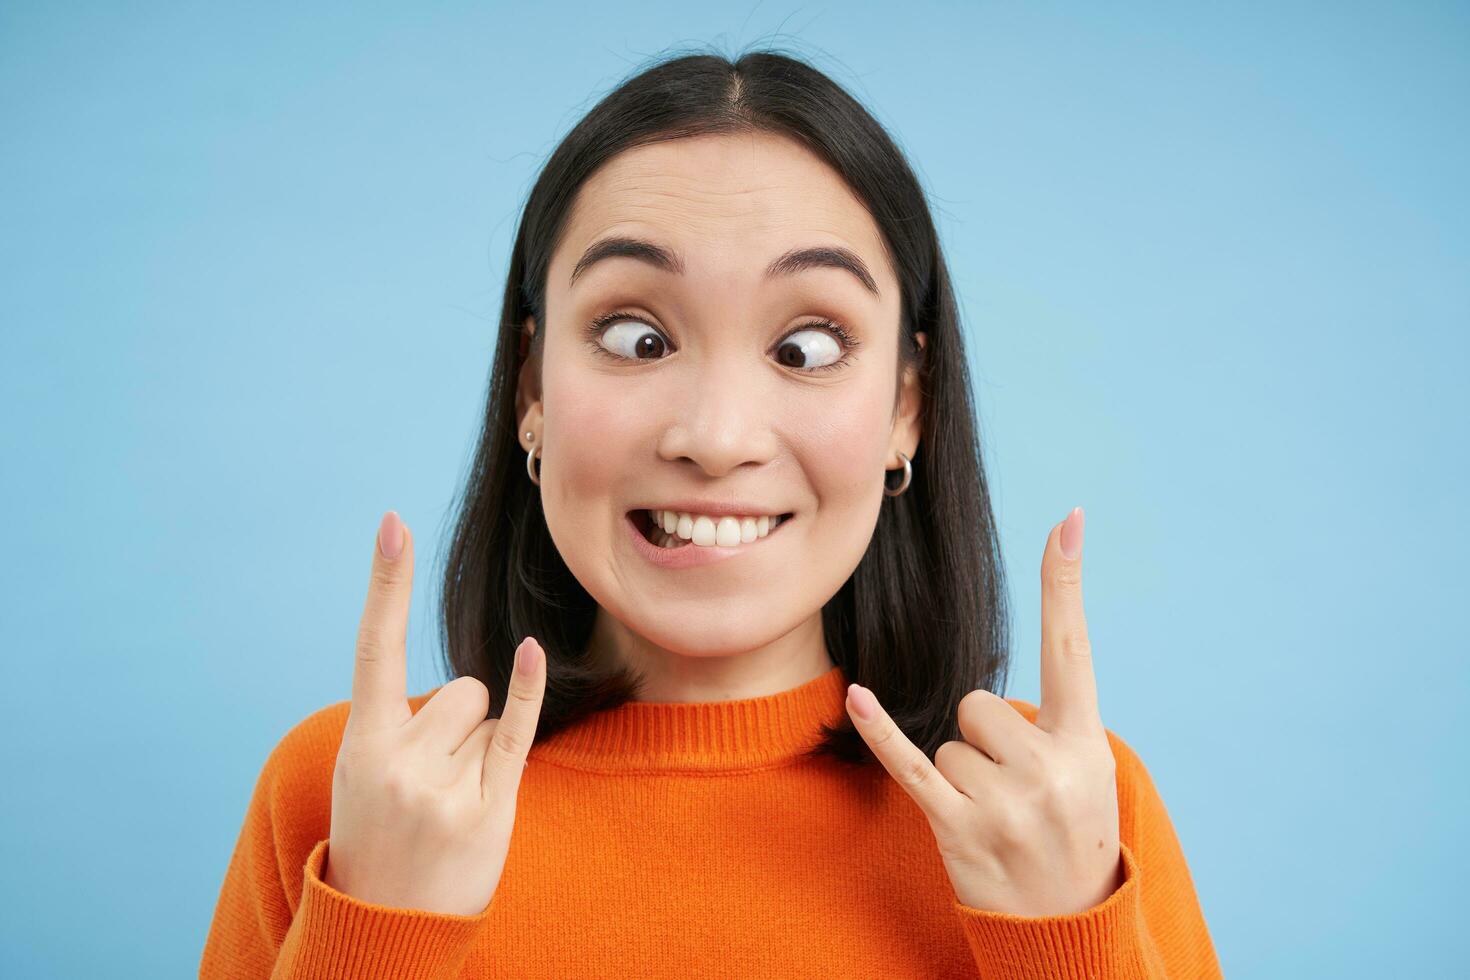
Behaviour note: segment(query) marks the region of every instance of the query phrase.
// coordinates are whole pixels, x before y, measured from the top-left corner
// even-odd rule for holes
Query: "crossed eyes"
[[[847,355],[857,346],[845,329],[833,321],[825,319],[803,325],[784,338],[776,350],[792,352],[778,355],[778,359],[784,366],[811,373],[844,367],[849,359]],[[597,318],[588,325],[590,341],[597,352],[618,360],[656,360],[669,345],[658,330],[637,316],[623,313],[612,313]],[[611,347],[602,341],[613,333],[620,335],[618,339],[632,342],[630,353],[621,353],[616,339]],[[824,346],[831,357],[823,363],[809,363],[812,358],[822,359]],[[793,338],[808,334],[812,339],[802,342],[793,342]]]

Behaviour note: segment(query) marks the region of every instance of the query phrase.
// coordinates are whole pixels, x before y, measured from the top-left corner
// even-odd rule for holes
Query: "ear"
[[[911,459],[915,456],[922,432],[921,421],[923,409],[923,396],[920,384],[923,366],[927,355],[927,335],[923,332],[917,332],[914,337],[920,347],[918,363],[905,369],[896,405],[892,435],[888,455],[889,468],[898,468],[902,462],[896,454],[900,451]]]
[[[532,340],[537,328],[534,316],[528,316],[523,323],[520,338],[521,366],[518,373],[516,408],[519,423],[516,438],[524,444],[524,433],[529,430],[534,431],[538,428],[541,411],[541,359],[539,350],[531,356]]]

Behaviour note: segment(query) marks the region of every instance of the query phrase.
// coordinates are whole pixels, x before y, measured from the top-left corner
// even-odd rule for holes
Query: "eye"
[[[829,331],[808,326],[788,335],[777,348],[777,360],[785,366],[803,370],[812,370],[830,368],[840,364],[846,348]]]
[[[626,314],[612,313],[598,318],[589,325],[589,332],[594,349],[608,356],[636,360],[659,359],[669,346],[660,333],[648,324]]]
[[[851,360],[848,355],[859,347],[859,343],[841,324],[825,319],[807,324],[785,337],[775,350],[778,362],[801,373],[811,374],[842,369]],[[670,349],[669,343],[659,331],[636,315],[619,311],[603,314],[586,325],[586,340],[595,353],[614,362],[660,360]]]

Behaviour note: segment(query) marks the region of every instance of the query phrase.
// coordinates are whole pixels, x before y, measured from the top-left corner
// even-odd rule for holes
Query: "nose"
[[[683,381],[688,384],[683,397],[671,401],[671,414],[660,440],[659,453],[662,458],[672,461],[688,460],[696,464],[710,477],[724,476],[744,464],[761,464],[774,458],[778,441],[771,425],[771,399],[762,393],[758,382],[724,364],[714,363]]]

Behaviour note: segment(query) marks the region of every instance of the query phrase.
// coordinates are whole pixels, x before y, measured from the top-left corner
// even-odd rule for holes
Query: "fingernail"
[[[1069,559],[1076,559],[1081,551],[1083,539],[1084,519],[1082,507],[1074,507],[1063,524],[1060,536],[1060,544],[1063,555]]]
[[[403,549],[404,542],[403,525],[396,512],[390,510],[383,515],[378,536],[380,551],[384,557],[390,560],[397,558]]]
[[[534,674],[537,665],[538,651],[538,644],[529,641],[531,637],[527,637],[522,643],[517,659],[517,668],[523,675],[530,676]]]
[[[854,713],[864,721],[870,721],[874,716],[877,705],[873,694],[863,686],[854,683],[849,685],[849,694],[852,700]]]

